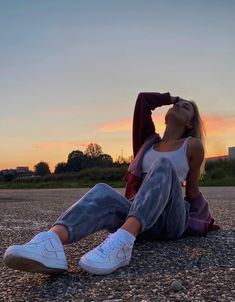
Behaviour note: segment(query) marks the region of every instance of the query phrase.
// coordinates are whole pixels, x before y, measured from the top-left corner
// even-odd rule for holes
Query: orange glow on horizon
[[[210,156],[205,158],[206,160],[209,159],[222,158],[226,158],[229,156],[227,155],[218,155],[216,156]]]
[[[81,150],[80,149],[84,150],[88,145],[90,143],[84,143],[73,141],[47,141],[43,142],[39,142],[33,145],[33,150],[49,151],[62,148],[63,149],[71,150],[77,149]]]
[[[55,166],[57,163],[66,161],[69,153],[77,149],[84,151],[89,143],[93,142],[101,145],[103,152],[112,156],[113,160],[116,160],[118,154],[120,154],[120,149],[124,147],[124,157],[128,158],[132,153],[131,134],[129,139],[125,135],[124,139],[122,135],[116,137],[116,133],[131,133],[132,129],[132,118],[127,118],[108,123],[100,124],[95,130],[96,133],[106,133],[113,134],[114,140],[107,141],[106,139],[102,140],[103,135],[96,140],[90,141],[41,141],[33,143],[24,150],[22,151],[19,146],[17,153],[18,157],[17,159],[13,149],[11,153],[7,152],[2,157],[2,162],[0,165],[0,170],[7,169],[14,169],[18,166],[28,166],[33,170],[34,165],[40,161],[44,161],[49,164],[51,171],[54,171]],[[235,145],[235,117],[232,115],[228,116],[216,115],[204,115],[203,118],[206,130],[206,146],[205,148],[206,158],[221,157],[225,156],[228,152],[228,147]],[[156,126],[156,131],[162,135],[165,128],[165,114],[153,115],[153,120]]]
[[[219,136],[217,135],[222,134],[224,135],[226,133],[235,132],[235,116],[230,116],[212,115],[206,115],[202,117],[206,131],[206,133],[210,136],[214,135]]]

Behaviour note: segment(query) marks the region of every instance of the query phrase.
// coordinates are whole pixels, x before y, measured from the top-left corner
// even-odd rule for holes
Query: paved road
[[[216,220],[223,227],[220,231],[211,232],[205,237],[189,237],[174,241],[167,241],[136,242],[132,260],[129,266],[121,269],[108,276],[93,276],[81,271],[78,265],[79,257],[103,240],[107,235],[105,230],[87,238],[76,244],[69,245],[65,247],[69,263],[69,273],[55,277],[20,272],[8,269],[2,266],[2,257],[5,250],[9,245],[28,241],[35,234],[50,227],[59,214],[85,193],[87,189],[22,190],[0,190],[0,256],[1,260],[0,281],[0,301],[111,301],[115,302],[126,301],[210,301],[235,301],[235,290],[234,286],[235,272],[234,218],[235,214],[235,187],[227,188],[202,188],[201,190],[208,200],[212,214]],[[170,286],[174,279],[182,282],[183,288],[175,293]]]

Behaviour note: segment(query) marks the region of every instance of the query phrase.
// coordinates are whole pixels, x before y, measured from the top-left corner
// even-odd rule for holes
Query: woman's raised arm
[[[138,151],[147,138],[155,133],[155,128],[154,124],[152,120],[152,112],[155,108],[160,107],[164,105],[169,105],[175,103],[177,98],[175,97],[171,97],[169,93],[145,92],[143,92],[138,95],[136,102],[134,111],[133,124],[132,134],[133,140],[133,152],[134,158]]]

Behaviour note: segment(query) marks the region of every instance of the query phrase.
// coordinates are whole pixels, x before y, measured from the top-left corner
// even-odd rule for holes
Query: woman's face
[[[168,119],[170,118],[176,120],[177,120],[177,122],[189,128],[192,128],[193,126],[191,122],[194,115],[194,111],[193,107],[191,103],[187,101],[181,101],[172,106],[168,111],[165,119],[167,124]]]

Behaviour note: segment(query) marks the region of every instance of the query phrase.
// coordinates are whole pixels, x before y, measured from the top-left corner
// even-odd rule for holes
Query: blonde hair
[[[206,132],[204,124],[200,116],[199,110],[198,107],[194,101],[186,101],[188,102],[192,105],[194,112],[193,118],[192,118],[191,122],[193,126],[191,129],[187,127],[182,137],[186,137],[184,138],[191,136],[199,139],[203,145],[203,146],[205,150],[205,140]],[[200,178],[202,178],[205,173],[205,157],[200,168]]]

